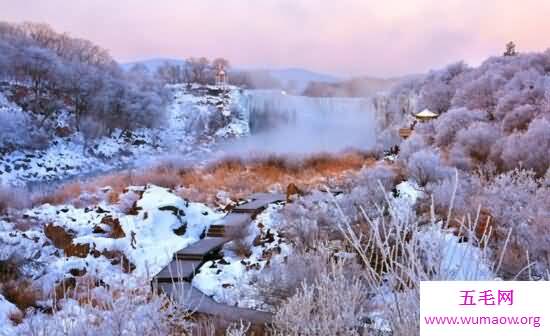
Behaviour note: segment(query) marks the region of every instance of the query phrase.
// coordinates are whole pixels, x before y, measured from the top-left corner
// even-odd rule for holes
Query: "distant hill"
[[[319,97],[328,96],[357,97],[371,96],[377,93],[387,91],[397,84],[406,79],[406,77],[386,78],[380,78],[364,76],[332,83],[313,81],[303,91],[303,95]]]
[[[320,73],[314,72],[306,69],[296,68],[289,68],[287,69],[278,69],[268,70],[269,73],[275,78],[281,81],[288,81],[311,82],[326,82],[328,83],[340,81],[342,78],[331,75]]]
[[[120,64],[123,69],[127,70],[131,68],[135,65],[140,64],[145,65],[151,72],[155,72],[160,66],[167,62],[171,64],[182,65],[186,64],[185,60],[180,59],[162,58],[154,58],[150,59],[124,63]]]
[[[340,77],[333,75],[311,71],[311,70],[300,68],[282,68],[278,69],[260,68],[237,67],[230,70],[230,79],[239,76],[243,76],[247,78],[247,83],[254,88],[275,88],[285,90],[292,94],[312,96],[342,96],[346,97],[367,96],[375,94],[382,91],[386,91],[408,77],[386,78],[380,78],[365,76],[353,78]],[[155,72],[161,65],[167,62],[171,64],[182,65],[186,64],[185,60],[181,59],[165,58],[152,58],[152,59],[123,63],[120,65],[126,70],[137,64],[145,65],[151,72]]]
[[[269,76],[279,83],[280,83],[281,88],[296,94],[301,94],[312,82],[327,83],[335,83],[343,79],[332,75],[314,72],[306,69],[298,68],[284,68],[282,69],[273,69],[251,70],[245,70],[245,72],[252,73],[261,73]]]

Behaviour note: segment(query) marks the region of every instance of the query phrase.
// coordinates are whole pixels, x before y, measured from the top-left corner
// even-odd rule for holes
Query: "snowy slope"
[[[175,252],[199,240],[202,233],[207,230],[210,224],[220,219],[222,215],[199,203],[188,202],[167,189],[153,186],[131,188],[123,197],[134,197],[138,200],[130,213],[122,212],[117,204],[111,205],[102,202],[98,206],[90,208],[79,208],[69,205],[54,206],[47,204],[25,211],[24,216],[31,223],[37,223],[27,230],[19,230],[7,224],[0,228],[0,261],[14,254],[25,261],[25,275],[39,283],[46,292],[50,292],[58,282],[67,277],[85,274],[101,279],[106,285],[115,285],[122,282],[131,287],[137,286],[157,273],[170,261]]]
[[[156,162],[155,158],[168,154],[191,155],[198,151],[203,151],[210,145],[222,138],[241,136],[248,133],[248,124],[244,110],[243,98],[237,88],[232,87],[226,96],[208,95],[208,87],[195,86],[188,90],[183,84],[169,87],[172,93],[172,101],[168,108],[166,119],[158,129],[139,129],[125,133],[116,129],[110,137],[103,137],[86,145],[81,134],[76,133],[68,137],[54,139],[47,148],[39,150],[15,150],[0,157],[0,184],[23,185],[36,182],[59,181],[75,176],[84,177],[114,170],[132,168],[136,165],[144,167],[144,162]],[[8,104],[6,99],[0,99],[0,110],[5,109],[11,113],[20,112],[13,104]],[[202,138],[200,144],[197,138]]]
[[[282,82],[287,82],[294,81],[302,83],[308,83],[313,81],[318,82],[323,82],[330,83],[337,82],[341,80],[341,78],[332,75],[314,72],[306,69],[296,68],[289,68],[285,69],[281,69],[267,70],[271,75]]]

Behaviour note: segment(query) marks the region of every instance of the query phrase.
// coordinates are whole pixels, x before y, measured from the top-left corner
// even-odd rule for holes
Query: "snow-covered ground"
[[[134,291],[145,298],[150,291],[149,280],[171,261],[175,252],[199,240],[211,224],[224,216],[202,204],[190,202],[178,196],[171,190],[150,185],[143,187],[130,187],[117,204],[100,203],[95,207],[82,208],[66,205],[55,206],[47,204],[19,213],[19,220],[24,219],[27,225],[23,228],[14,223],[13,217],[0,220],[0,260],[7,260],[11,257],[19,260],[15,278],[32,280],[33,286],[46,294],[46,299],[38,302],[39,306],[47,310],[54,306],[55,293],[76,281],[75,296],[79,290],[98,292]],[[0,295],[0,336],[11,335],[18,330],[9,317],[18,312],[17,308]],[[84,317],[77,298],[70,297],[56,303],[61,315]],[[88,288],[84,287],[91,280],[96,284]],[[74,308],[81,312],[76,314]]]
[[[10,319],[10,315],[19,312],[15,305],[6,300],[1,294],[0,296],[0,336],[6,336],[14,334],[14,328]]]
[[[236,254],[235,242],[228,242],[223,249],[223,258],[206,262],[200,269],[198,273],[193,279],[192,284],[203,292],[217,301],[233,306],[263,310],[267,309],[258,292],[258,288],[253,285],[253,278],[267,266],[284,262],[285,257],[292,253],[292,248],[289,242],[280,236],[276,229],[276,217],[283,205],[272,204],[252,222],[242,243],[248,246],[252,246],[249,257]]]
[[[166,120],[161,121],[162,126],[156,129],[138,129],[131,132],[114,131],[111,136],[98,139],[87,143],[80,133],[75,133],[67,137],[57,137],[43,150],[15,150],[0,157],[0,184],[23,185],[42,182],[66,180],[71,177],[83,177],[110,171],[143,166],[156,161],[164,155],[180,155],[183,159],[187,156],[198,157],[197,153],[206,152],[211,145],[223,138],[236,137],[248,134],[248,124],[244,98],[239,89],[231,86],[226,96],[209,94],[209,87],[174,85],[169,88],[173,95],[167,110]],[[21,114],[21,109],[11,103],[0,93],[0,110],[12,114]]]
[[[122,197],[136,199],[132,214],[124,213],[119,205],[110,205],[104,202],[93,208],[78,208],[68,205],[53,206],[48,204],[25,211],[22,215],[31,223],[31,229],[19,230],[12,224],[4,223],[0,232],[0,261],[14,255],[25,260],[25,275],[41,284],[45,291],[51,291],[57,282],[72,274],[78,273],[93,276],[110,285],[124,283],[128,287],[136,286],[144,279],[148,279],[160,271],[171,259],[175,252],[197,241],[210,224],[219,219],[222,215],[202,204],[188,202],[167,189],[154,186],[132,188]]]

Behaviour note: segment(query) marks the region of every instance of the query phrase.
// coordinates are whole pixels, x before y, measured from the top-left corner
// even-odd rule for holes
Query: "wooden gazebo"
[[[424,110],[416,114],[415,113],[415,118],[420,121],[427,121],[435,119],[440,115],[427,109],[424,109]]]
[[[424,110],[414,115],[415,119],[410,127],[406,128],[403,128],[399,129],[399,134],[401,138],[405,139],[409,137],[414,129],[415,124],[419,121],[422,122],[426,122],[435,119],[440,115],[427,109],[424,109]]]

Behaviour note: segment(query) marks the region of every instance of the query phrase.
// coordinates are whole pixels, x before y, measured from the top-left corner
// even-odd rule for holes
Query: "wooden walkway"
[[[174,254],[174,260],[191,260],[206,261],[211,254],[216,252],[220,250],[224,244],[230,240],[224,237],[207,237],[179,251]]]
[[[159,283],[170,283],[186,281],[190,281],[194,276],[197,269],[204,263],[200,260],[177,260],[173,261],[165,267],[155,276],[155,280]]]
[[[194,312],[204,313],[220,317],[227,321],[245,320],[255,324],[264,324],[270,322],[272,318],[272,313],[259,311],[251,309],[241,308],[218,303],[194,287],[188,282],[171,284],[163,283],[158,283],[158,289],[167,295],[175,302],[185,309]]]
[[[275,194],[267,193],[258,193],[251,195],[251,201],[244,204],[238,206],[233,209],[233,212],[238,213],[248,213],[254,215],[258,214],[266,208],[269,204],[284,201],[286,200],[286,195],[279,193],[273,193]]]
[[[287,196],[277,193],[257,193],[250,196],[251,201],[238,206],[223,218],[210,226],[205,238],[175,253],[174,259],[155,276],[152,281],[152,289],[165,293],[187,310],[219,316],[229,321],[238,320],[244,320],[261,324],[269,322],[272,317],[270,313],[230,306],[216,302],[192,286],[190,282],[198,270],[206,261],[215,259],[225,243],[229,242],[232,238],[226,237],[227,229],[233,229],[237,230],[244,229],[252,222],[253,217],[263,211],[269,204],[284,201]]]

